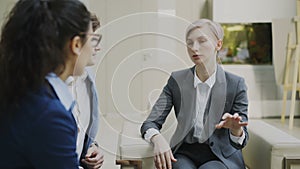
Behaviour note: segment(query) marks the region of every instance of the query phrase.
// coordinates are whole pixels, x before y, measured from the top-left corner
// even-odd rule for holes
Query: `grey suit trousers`
[[[175,169],[227,169],[227,168],[224,163],[221,162],[213,153],[210,148],[208,144],[204,143],[203,144],[197,143],[190,144],[186,143],[183,143],[176,153],[174,155],[177,160],[177,162],[172,163],[172,168]]]

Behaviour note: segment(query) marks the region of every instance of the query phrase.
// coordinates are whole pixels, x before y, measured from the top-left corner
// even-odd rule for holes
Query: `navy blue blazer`
[[[66,109],[51,86],[48,84],[39,89],[38,91],[28,93],[17,106],[12,107],[3,112],[5,114],[13,114],[11,116],[0,119],[0,168],[11,169],[78,169],[78,161],[76,151],[76,145],[77,129],[75,120],[72,115],[71,111]],[[0,111],[4,111],[2,108]]]

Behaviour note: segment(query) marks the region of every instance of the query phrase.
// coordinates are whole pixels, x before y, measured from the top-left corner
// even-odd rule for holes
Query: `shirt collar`
[[[72,106],[73,102],[73,98],[67,86],[57,75],[53,73],[49,73],[46,77],[46,78],[51,86],[52,86],[55,92],[62,104],[66,109],[66,110],[70,110]]]
[[[194,70],[194,88],[196,88],[198,84],[203,83],[207,84],[211,89],[212,87],[215,83],[216,79],[216,69],[214,72],[205,82],[202,82],[198,77],[196,71],[196,67]]]
[[[73,76],[69,76],[65,81],[65,83],[69,86],[71,86],[74,82],[75,80]]]
[[[82,75],[81,75],[76,78],[82,79],[80,80],[85,81],[87,78],[88,74],[85,70]]]
[[[72,85],[75,81],[76,80],[81,80],[82,82],[86,80],[88,78],[88,74],[85,70],[82,75],[74,77],[75,76],[69,76],[65,81],[65,82],[68,86],[72,86]]]

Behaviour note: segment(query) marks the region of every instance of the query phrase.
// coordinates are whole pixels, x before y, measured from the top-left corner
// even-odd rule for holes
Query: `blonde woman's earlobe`
[[[74,54],[78,56],[80,55],[82,46],[81,38],[79,36],[75,36],[75,37],[71,39],[71,50],[73,53]]]
[[[222,40],[218,40],[217,43],[216,50],[218,51],[222,48],[223,42]]]

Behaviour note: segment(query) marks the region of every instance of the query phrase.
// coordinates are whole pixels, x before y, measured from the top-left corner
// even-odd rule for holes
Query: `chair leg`
[[[121,169],[124,167],[134,167],[134,169],[142,169],[142,160],[116,160],[116,164],[119,165],[121,165]]]
[[[287,96],[287,91],[288,90],[284,89],[283,98],[282,110],[281,115],[281,122],[284,123],[285,121],[286,108]]]

